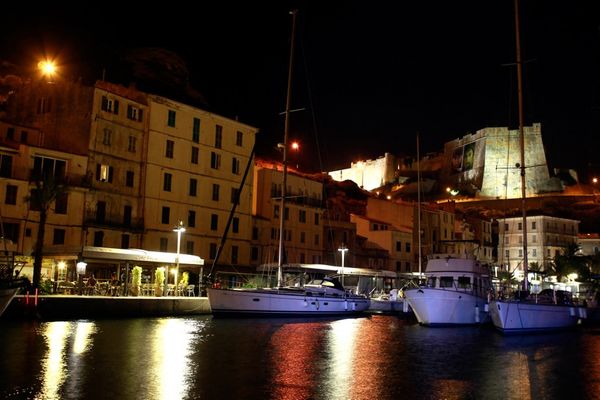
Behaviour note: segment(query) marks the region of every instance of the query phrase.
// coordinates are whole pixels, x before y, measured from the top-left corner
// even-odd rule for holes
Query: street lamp
[[[55,74],[57,70],[57,68],[53,60],[43,60],[38,62],[38,67],[40,71],[43,76],[47,77],[48,81],[48,83],[53,83],[52,79]]]
[[[345,245],[341,245],[343,246],[339,248],[338,251],[340,251],[342,255],[341,264],[342,281],[341,282],[343,287],[344,285],[344,274],[345,258],[345,254],[348,250]]]
[[[186,230],[183,224],[183,221],[180,220],[178,226],[173,229],[174,232],[177,232],[177,247],[176,266],[175,275],[174,273],[175,280],[174,285],[175,283],[175,294],[177,294],[178,288],[178,281],[177,283],[179,268],[180,246],[181,238],[181,234]]]

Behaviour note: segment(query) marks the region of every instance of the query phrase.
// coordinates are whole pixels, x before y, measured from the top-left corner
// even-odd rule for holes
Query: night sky
[[[66,77],[92,82],[105,74],[107,80],[125,82],[133,80],[123,74],[122,64],[131,50],[144,47],[163,48],[178,54],[187,67],[189,84],[203,95],[213,111],[260,128],[259,151],[267,156],[283,138],[283,116],[285,102],[292,7],[299,7],[292,108],[306,108],[292,115],[291,136],[302,141],[301,166],[317,170],[340,169],[361,158],[375,158],[386,152],[397,154],[415,154],[415,135],[420,132],[422,153],[443,150],[443,143],[488,126],[518,126],[515,51],[514,9],[512,0],[474,1],[363,2],[353,1],[280,2],[270,5],[266,2],[219,2],[218,6],[198,1],[191,10],[188,3],[172,2],[155,7],[139,3],[136,7],[110,3],[96,3],[92,10],[49,4],[47,9],[27,4],[3,10],[0,45],[3,75],[17,71],[26,75],[41,54],[56,55]],[[600,6],[598,1],[521,1],[521,17],[524,70],[525,123],[541,122],[550,167],[571,167],[586,175],[589,169],[600,171]]]

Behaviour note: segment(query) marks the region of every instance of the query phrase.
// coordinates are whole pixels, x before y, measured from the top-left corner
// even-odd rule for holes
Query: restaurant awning
[[[113,261],[134,262],[152,264],[173,264],[177,263],[177,253],[160,252],[137,249],[124,249],[103,247],[83,246],[82,256],[83,260],[88,262],[95,261]],[[204,266],[204,260],[197,256],[186,254],[179,254],[179,265]]]

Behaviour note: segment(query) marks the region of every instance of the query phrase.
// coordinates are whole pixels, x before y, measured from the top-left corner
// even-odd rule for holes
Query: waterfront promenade
[[[122,297],[118,296],[60,295],[42,295],[38,297],[36,302],[35,296],[18,295],[13,300],[1,318],[5,319],[36,318],[44,320],[58,320],[81,319],[142,317],[171,316],[183,316],[207,314],[211,312],[207,297],[196,297],[172,296],[166,297],[134,296]]]

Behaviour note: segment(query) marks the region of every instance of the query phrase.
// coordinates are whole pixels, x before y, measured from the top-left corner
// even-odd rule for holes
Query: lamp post
[[[342,255],[341,268],[342,276],[342,280],[341,282],[343,287],[344,285],[344,274],[345,258],[345,254],[348,250],[348,248],[344,245],[337,250],[340,251]]]
[[[178,282],[177,282],[179,270],[180,247],[182,233],[186,230],[183,224],[183,221],[180,220],[178,226],[173,229],[174,232],[177,232],[177,247],[176,264],[176,268],[174,276],[175,280],[174,285],[175,283],[175,294],[177,294],[178,288]]]
[[[76,269],[78,280],[78,291],[80,295],[82,294],[83,282],[83,276],[84,274],[85,276],[87,263],[83,261],[79,261],[76,265]]]

